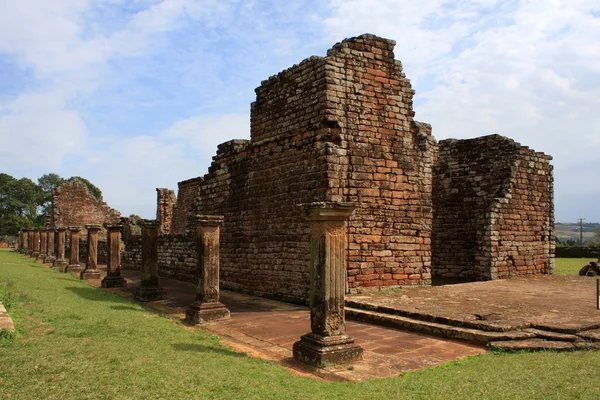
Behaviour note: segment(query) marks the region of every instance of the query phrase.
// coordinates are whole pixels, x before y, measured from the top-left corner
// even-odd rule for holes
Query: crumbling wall
[[[439,152],[434,171],[433,191],[434,217],[432,243],[434,276],[484,280],[502,277],[535,273],[549,273],[553,267],[554,244],[552,167],[549,163],[550,157],[534,152],[507,138],[497,135],[490,135],[474,139],[460,140],[449,139],[439,142]]]
[[[85,184],[81,181],[77,179],[73,179],[62,184],[52,192],[52,227],[61,226],[80,226],[82,229],[81,236],[85,237],[87,233],[85,226],[87,224],[97,224],[102,226],[105,223],[119,223],[121,216],[120,212],[109,207],[106,203],[92,195]],[[104,235],[104,227],[99,234]]]
[[[192,207],[197,198],[199,184],[203,179],[200,177],[180,182],[178,184],[178,192],[175,206],[173,207],[172,220],[170,231],[171,234],[182,234],[186,232],[188,223],[188,219],[192,212]]]

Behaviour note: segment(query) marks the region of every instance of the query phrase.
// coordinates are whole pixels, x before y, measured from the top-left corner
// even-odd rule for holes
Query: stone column
[[[134,299],[144,302],[149,301],[161,300],[166,298],[165,292],[160,288],[158,280],[158,238],[159,222],[156,220],[143,220],[139,223],[142,229],[142,267],[141,286],[134,291]]]
[[[101,279],[101,274],[97,267],[98,243],[98,236],[102,226],[93,224],[91,225],[84,225],[87,230],[87,258],[85,268],[80,274],[80,279],[84,280],[97,279]]]
[[[24,254],[26,250],[27,231],[28,230],[24,229],[20,232],[19,251],[22,254]]]
[[[230,319],[230,311],[219,300],[219,240],[220,226],[224,220],[224,216],[196,215],[196,233],[198,284],[196,292],[196,299],[194,303],[187,308],[185,321],[191,324],[196,324],[215,320]]]
[[[108,253],[107,266],[107,274],[100,284],[105,288],[126,287],[126,280],[121,276],[120,251],[121,253],[121,233],[123,226],[119,224],[108,224],[104,226],[107,230],[107,249]]]
[[[311,320],[311,332],[301,337],[300,341],[294,343],[293,352],[295,358],[308,364],[321,367],[330,364],[338,364],[351,362],[362,357],[363,350],[345,332],[344,300],[346,283],[345,267],[346,255],[346,240],[347,232],[345,223],[356,207],[348,203],[321,202],[301,205],[305,218],[311,221],[310,259],[311,269],[311,291],[310,298]]]
[[[65,272],[82,271],[83,269],[79,261],[79,239],[80,235],[81,227],[76,226],[72,226],[68,228],[70,234],[70,256],[69,263],[65,269]]]
[[[46,229],[40,229],[39,232],[39,244],[40,242],[38,255],[35,258],[43,261],[44,257],[45,258],[47,250],[47,236]]]
[[[52,264],[55,260],[56,259],[55,254],[55,231],[52,227],[47,230],[47,254],[44,260],[44,263],[48,263]]]
[[[34,229],[33,234],[33,243],[31,257],[33,258],[37,258],[37,257],[40,253],[40,230],[38,229]]]
[[[67,228],[62,226],[56,227],[57,235],[57,249],[56,258],[53,263],[54,266],[61,267],[68,265],[67,261],[65,258],[65,250],[66,232]]]
[[[31,228],[27,228],[26,231],[26,247],[24,253],[26,255],[31,255],[32,251],[33,241],[33,232]]]

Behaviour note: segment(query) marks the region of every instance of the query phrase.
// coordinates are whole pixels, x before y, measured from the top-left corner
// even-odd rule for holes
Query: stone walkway
[[[390,292],[346,296],[346,315],[361,320],[401,327],[422,332],[435,332],[441,336],[497,345],[502,348],[571,350],[577,348],[599,348],[600,313],[597,309],[596,278],[580,276],[545,276],[517,277],[493,281],[468,283],[433,287],[413,287]],[[505,341],[516,341],[507,347]]]
[[[469,356],[486,353],[486,347],[353,321],[347,321],[347,332],[364,350],[364,359],[350,366],[329,366],[323,369],[314,369],[296,361],[292,356],[292,344],[305,334],[310,331],[309,307],[292,304],[226,291],[221,291],[221,301],[231,310],[231,320],[202,325],[203,328],[222,337],[224,342],[236,350],[252,356],[275,361],[287,366],[291,372],[331,380],[348,380],[355,381],[396,376],[403,372],[417,370],[445,363]],[[195,298],[195,285],[166,278],[160,278],[161,287],[167,292],[167,300],[145,303],[145,307],[170,315],[175,319],[182,320],[185,315],[185,309]],[[132,299],[134,289],[139,286],[140,274],[136,271],[122,271],[129,287],[122,289],[104,289]],[[100,280],[92,280],[88,283],[100,287]],[[105,266],[100,266],[101,274],[105,275]]]

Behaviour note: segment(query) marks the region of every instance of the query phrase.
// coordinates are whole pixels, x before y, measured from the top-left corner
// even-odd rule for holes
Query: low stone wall
[[[187,234],[179,234],[177,235],[160,235],[158,238],[158,254],[159,276],[162,276],[192,283],[197,283],[196,245],[192,237]],[[124,269],[140,270],[142,258],[142,242],[141,235],[137,235],[130,238],[126,244],[122,256],[121,264]]]
[[[600,259],[600,246],[568,246],[566,247],[556,247],[555,252],[557,258],[596,258]]]

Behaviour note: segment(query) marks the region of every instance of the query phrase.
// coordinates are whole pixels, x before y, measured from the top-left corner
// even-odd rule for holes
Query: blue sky
[[[432,123],[436,139],[474,137],[492,133],[502,134],[534,149],[554,156],[556,221],[573,221],[581,216],[588,221],[600,221],[600,179],[600,4],[595,0],[497,1],[493,0],[429,1],[392,0],[268,1],[218,0],[116,0],[96,1],[74,0],[0,0],[0,172],[35,179],[52,171],[64,177],[82,175],[100,187],[108,204],[127,215],[135,213],[151,219],[155,214],[157,186],[176,189],[178,181],[205,174],[218,144],[232,138],[249,138],[249,110],[260,82],[312,55],[322,55],[339,40],[367,32],[396,40],[396,58],[401,60],[417,94],[415,100],[416,120]]]

